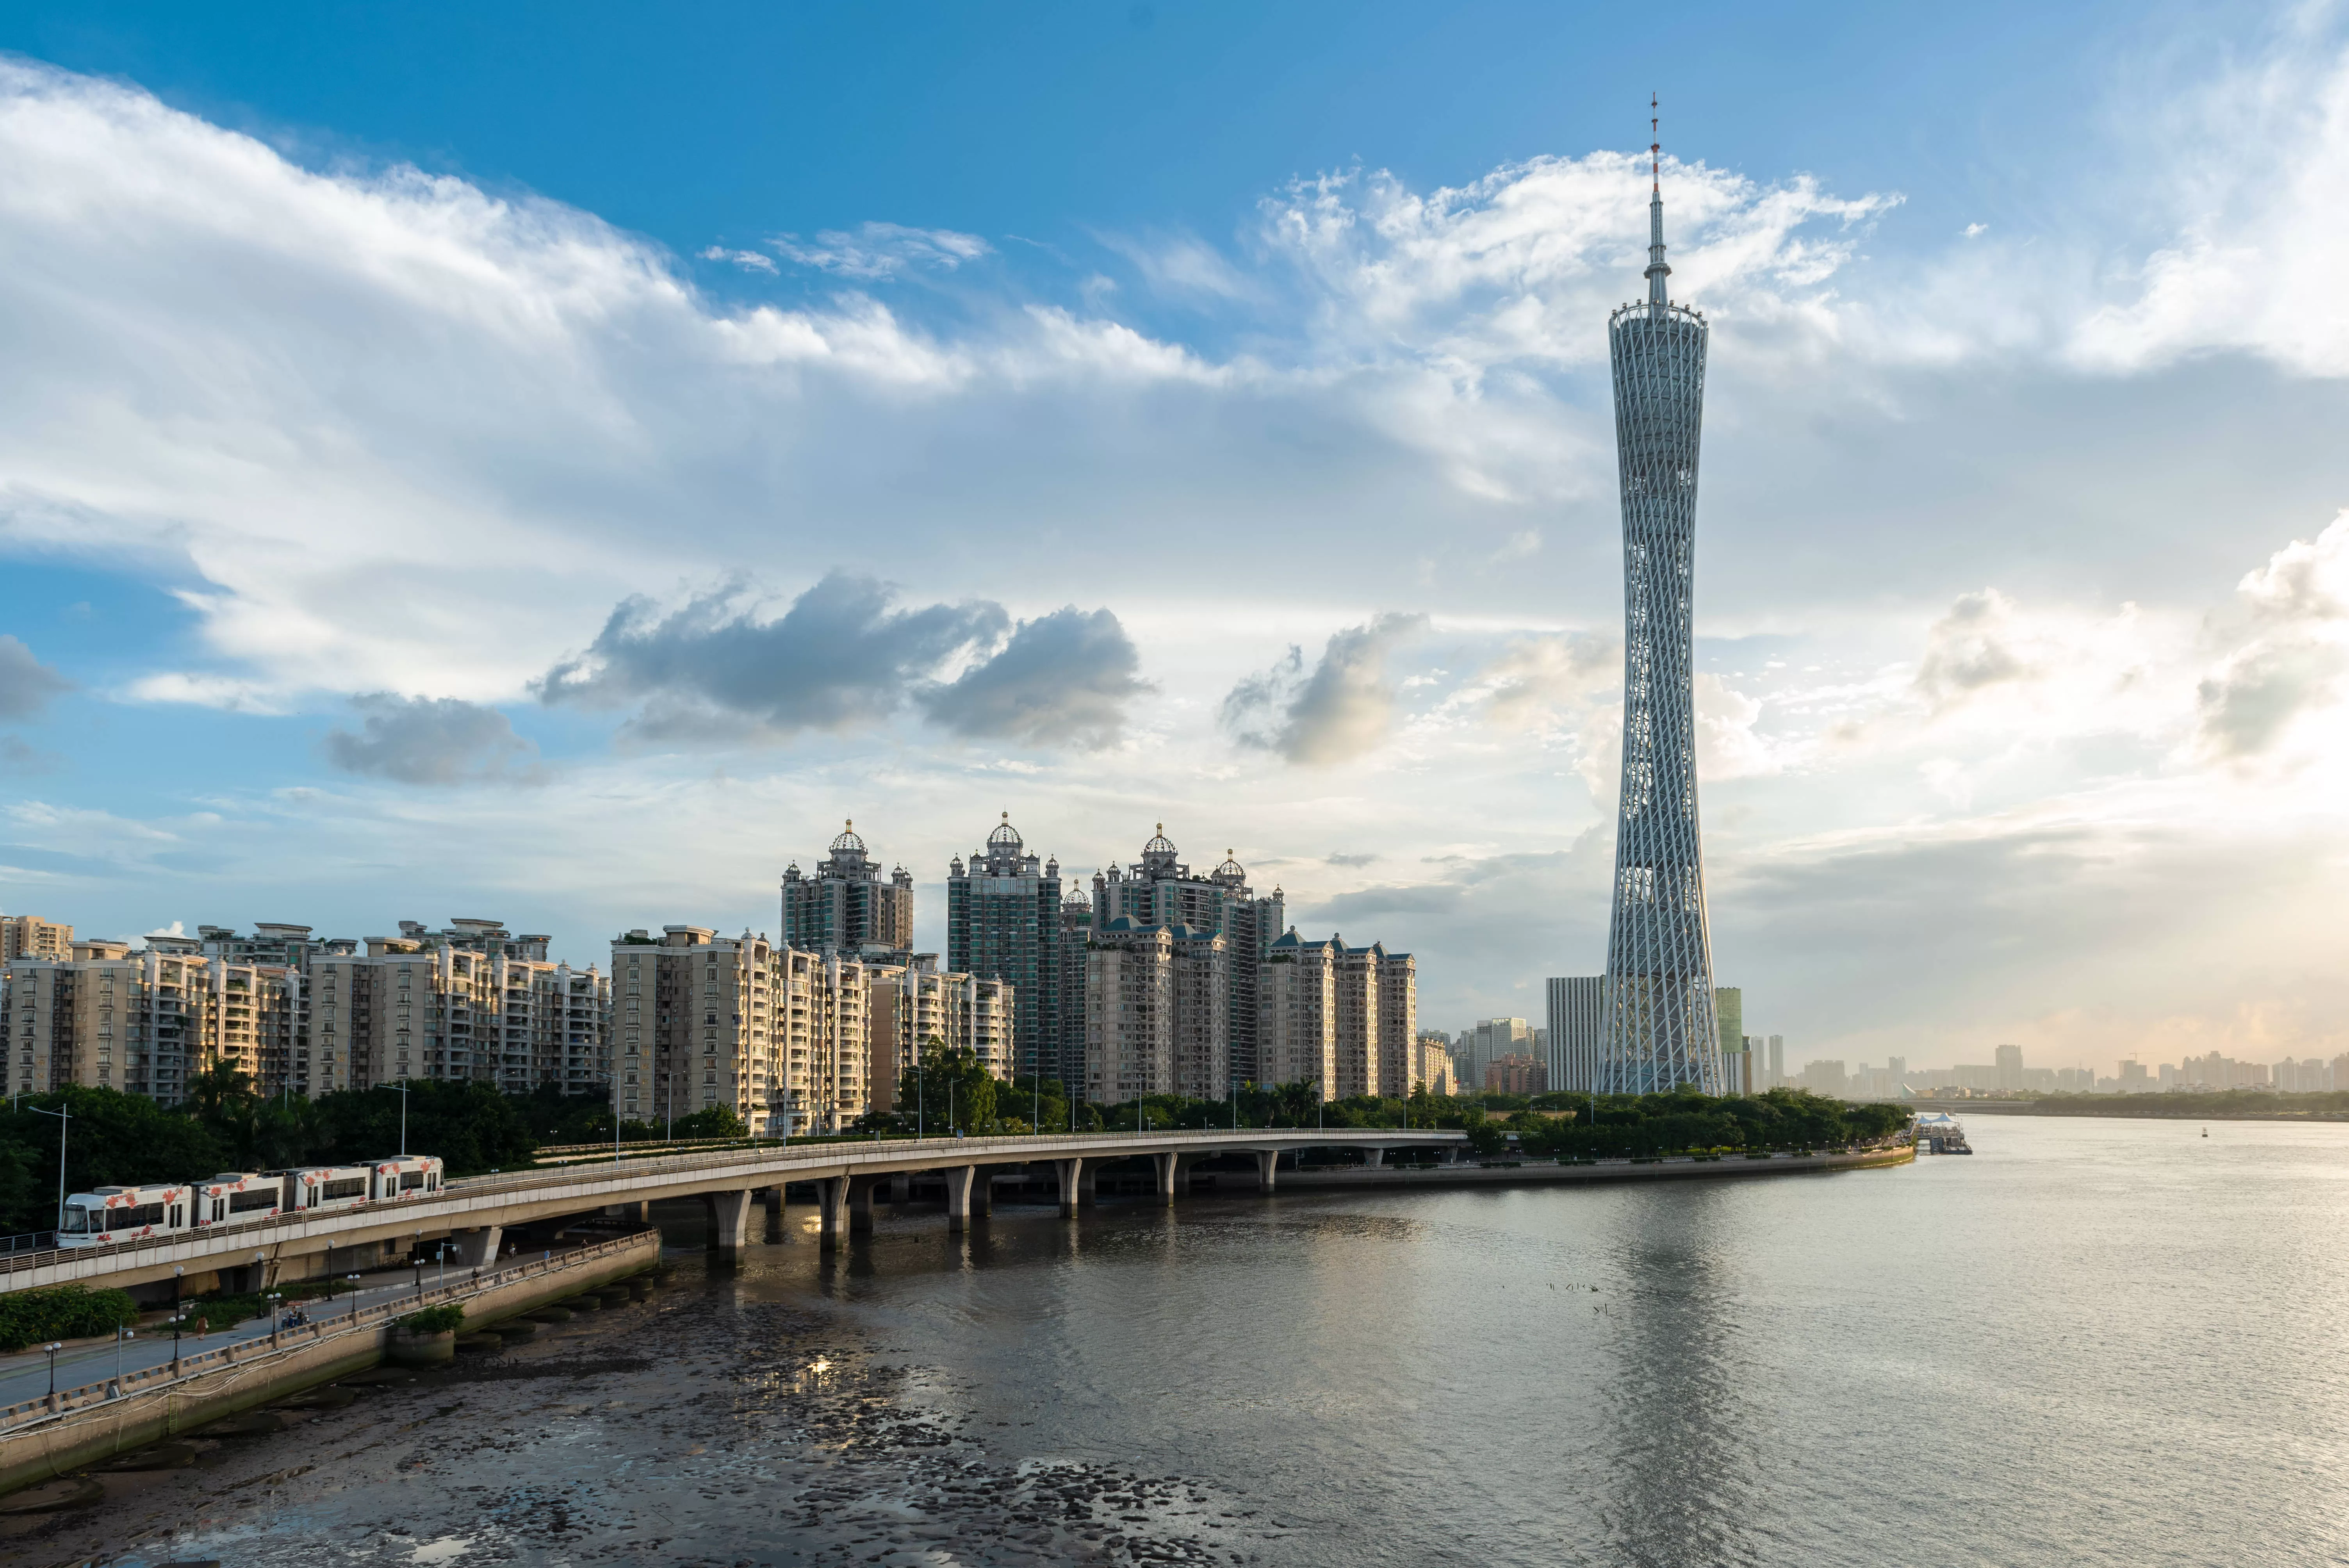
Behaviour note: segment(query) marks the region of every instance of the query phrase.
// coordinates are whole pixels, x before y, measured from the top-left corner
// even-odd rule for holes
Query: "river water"
[[[717,1274],[690,1249],[651,1305],[584,1317],[509,1359],[382,1387],[277,1436],[205,1444],[192,1469],[109,1480],[98,1508],[6,1526],[0,1563],[219,1557],[228,1563],[1250,1562],[1275,1564],[2296,1564],[2349,1561],[2349,1367],[2341,1307],[2349,1295],[2349,1127],[1980,1117],[1967,1123],[1978,1153],[1888,1171],[1598,1188],[1188,1199],[1172,1211],[1109,1201],[1076,1223],[1008,1204],[968,1238],[948,1238],[934,1208],[883,1216],[876,1235],[828,1260],[804,1233]]]

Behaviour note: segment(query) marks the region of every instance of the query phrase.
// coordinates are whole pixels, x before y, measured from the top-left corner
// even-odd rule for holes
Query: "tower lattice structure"
[[[1649,298],[1613,312],[1609,325],[1619,462],[1625,564],[1625,681],[1621,781],[1604,1000],[1604,1033],[1596,1088],[1609,1094],[1668,1091],[1685,1084],[1716,1095],[1723,1086],[1702,861],[1692,690],[1693,533],[1708,328],[1702,315],[1667,298],[1659,145],[1652,147]]]

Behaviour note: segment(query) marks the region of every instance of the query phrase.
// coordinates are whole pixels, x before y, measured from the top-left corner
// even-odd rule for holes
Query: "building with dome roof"
[[[1071,1084],[1062,1005],[1064,987],[1062,886],[1057,859],[1042,861],[1030,852],[1007,811],[967,864],[958,855],[951,861],[947,882],[947,967],[980,979],[1008,982],[1012,988],[1012,1046],[1008,1065],[1015,1077],[1040,1072]]]
[[[874,963],[913,964],[913,877],[901,865],[885,877],[850,820],[832,841],[827,855],[812,874],[803,875],[794,861],[784,873],[781,887],[781,945],[803,952],[841,954]]]
[[[1220,938],[1226,979],[1212,988],[1224,995],[1226,1015],[1221,1028],[1224,1071],[1243,1082],[1265,1081],[1257,1053],[1257,975],[1271,942],[1285,927],[1285,896],[1278,888],[1261,897],[1252,894],[1245,870],[1230,851],[1216,870],[1200,875],[1183,862],[1162,821],[1143,846],[1139,861],[1123,868],[1113,865],[1092,879],[1092,919],[1097,934],[1121,919],[1138,928],[1183,928]],[[1226,1086],[1217,1086],[1207,1098],[1222,1098]]]

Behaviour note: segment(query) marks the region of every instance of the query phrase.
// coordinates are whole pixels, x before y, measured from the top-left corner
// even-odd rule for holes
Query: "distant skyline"
[[[945,873],[1005,812],[1073,878],[1134,857],[1157,821],[1195,865],[1236,854],[1300,928],[1416,953],[1426,1025],[1542,1013],[1542,980],[1601,969],[1620,698],[1620,574],[1604,319],[1642,289],[1648,93],[1661,93],[1674,291],[1713,322],[1696,573],[1698,726],[1715,971],[1790,1059],[1978,1061],[2006,1041],[2044,1064],[2325,1056],[2349,1048],[2349,24],[2339,6],[1987,6],[1942,17],[1821,5],[1789,10],[1161,5],[1089,6],[631,10],[0,9],[0,906],[105,935],[288,919],[348,936],[483,914],[593,960],[616,931],[671,921],[775,932],[781,870],[818,860],[843,818],[916,879],[917,943],[942,951]]]

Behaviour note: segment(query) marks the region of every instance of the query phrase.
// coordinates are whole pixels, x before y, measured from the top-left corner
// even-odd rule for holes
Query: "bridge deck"
[[[512,1226],[621,1204],[826,1179],[977,1166],[1014,1165],[1079,1158],[1092,1161],[1170,1153],[1202,1156],[1227,1151],[1257,1154],[1317,1148],[1438,1148],[1464,1146],[1465,1133],[1447,1130],[1357,1129],[1241,1129],[812,1143],[567,1164],[451,1181],[441,1193],[313,1215],[284,1216],[214,1227],[191,1234],[82,1249],[56,1249],[9,1255],[0,1265],[0,1292],[67,1283],[125,1286],[171,1278],[176,1269],[193,1274],[411,1236],[419,1240],[492,1226]]]

